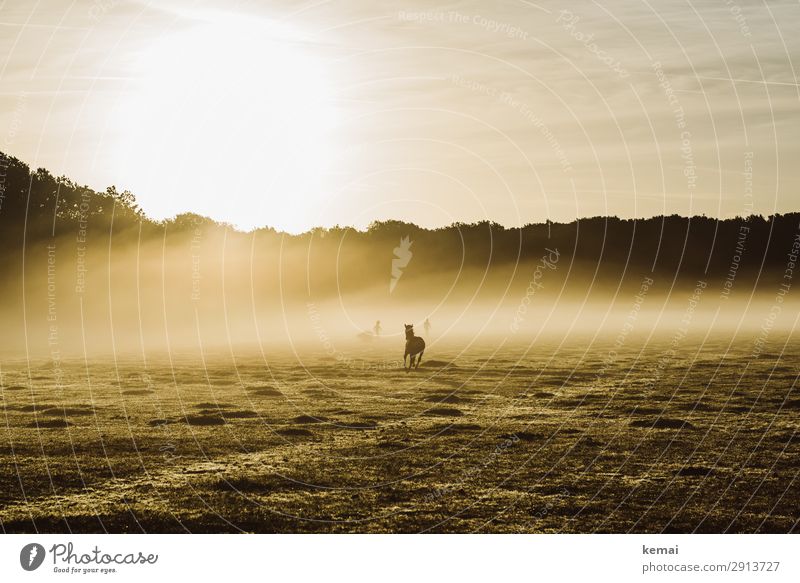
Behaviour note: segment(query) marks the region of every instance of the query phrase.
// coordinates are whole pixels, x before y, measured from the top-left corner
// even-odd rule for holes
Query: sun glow
[[[325,176],[332,154],[330,134],[338,119],[324,62],[309,51],[297,31],[270,23],[218,18],[163,37],[136,58],[134,87],[117,110],[119,134],[114,153],[116,172],[122,185],[133,191],[148,214],[163,219],[188,210],[245,228],[269,225],[294,232],[306,229],[307,211],[324,196]]]

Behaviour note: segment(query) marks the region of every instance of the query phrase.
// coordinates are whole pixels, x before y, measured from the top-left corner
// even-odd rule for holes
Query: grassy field
[[[538,344],[534,353],[507,346],[428,351],[436,356],[408,375],[382,359],[398,350],[388,341],[355,349],[354,360],[343,363],[330,356],[267,356],[186,358],[62,363],[60,372],[49,362],[3,361],[0,434],[0,526],[4,532],[719,532],[788,532],[799,529],[800,485],[798,478],[800,391],[796,388],[798,341],[772,339],[775,351],[749,361],[752,342],[684,343],[673,352],[669,341],[625,348],[612,357],[609,346]]]

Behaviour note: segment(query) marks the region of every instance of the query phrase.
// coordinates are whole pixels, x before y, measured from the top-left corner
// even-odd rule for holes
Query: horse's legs
[[[404,354],[404,368],[408,373],[408,368],[406,368],[406,360],[408,356],[408,352],[407,352],[405,353]],[[413,360],[413,355],[412,357],[412,362]]]
[[[416,369],[419,365],[421,361],[422,355],[424,354],[424,350],[417,355]]]

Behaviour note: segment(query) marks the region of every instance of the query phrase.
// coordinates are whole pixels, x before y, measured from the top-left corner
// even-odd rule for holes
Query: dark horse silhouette
[[[406,340],[404,358],[404,369],[406,366],[406,359],[410,354],[410,362],[406,372],[407,372],[412,368],[418,368],[420,361],[425,349],[425,341],[420,337],[414,335],[413,325],[405,324],[405,330]],[[415,366],[415,356],[417,357]]]

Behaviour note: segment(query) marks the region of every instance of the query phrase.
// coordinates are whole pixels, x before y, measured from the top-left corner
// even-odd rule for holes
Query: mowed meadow
[[[402,347],[388,338],[358,347],[345,362],[332,355],[208,354],[202,359],[179,355],[148,359],[68,360],[55,372],[51,361],[3,361],[0,398],[0,527],[5,533],[58,532],[784,532],[797,531],[800,484],[798,478],[800,392],[796,389],[798,340],[774,337],[759,358],[749,358],[753,340],[709,339],[675,345],[666,339],[630,344],[612,353],[612,346],[542,341],[529,348],[497,344],[429,348],[419,369],[406,374],[396,358]]]

